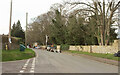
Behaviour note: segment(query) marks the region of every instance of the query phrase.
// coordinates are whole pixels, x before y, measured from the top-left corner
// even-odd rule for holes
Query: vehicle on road
[[[61,50],[56,48],[56,46],[50,45],[47,46],[47,51],[59,53],[61,53]]]
[[[47,51],[50,51],[51,48],[49,44],[47,47]]]
[[[119,51],[113,55],[116,57],[120,57],[120,51]]]

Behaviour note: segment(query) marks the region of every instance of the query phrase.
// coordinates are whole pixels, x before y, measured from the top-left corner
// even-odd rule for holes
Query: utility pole
[[[28,20],[28,13],[26,13],[26,27],[25,38],[25,46],[27,46],[27,32]]]
[[[48,37],[46,34],[46,46],[47,48]]]
[[[10,51],[11,47],[11,26],[12,14],[12,0],[11,0],[10,9],[10,15],[9,28],[9,37],[8,41],[9,43],[8,42],[9,48]]]

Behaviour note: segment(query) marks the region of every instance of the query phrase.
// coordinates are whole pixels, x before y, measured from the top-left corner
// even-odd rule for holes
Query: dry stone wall
[[[98,46],[94,45],[86,46],[71,46],[70,45],[69,50],[79,51],[88,52],[98,53],[102,53],[107,54],[108,53],[113,54],[117,52],[118,52],[119,49],[118,48],[120,48],[120,47],[118,43],[119,42],[120,42],[120,40],[118,41],[119,40],[115,40],[113,44],[110,46]],[[119,46],[119,47],[118,47],[118,46]]]

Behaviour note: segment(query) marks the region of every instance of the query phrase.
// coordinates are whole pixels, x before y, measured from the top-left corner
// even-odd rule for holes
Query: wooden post
[[[28,13],[26,13],[26,27],[25,38],[25,46],[27,46],[27,32],[28,20]]]
[[[11,47],[11,41],[10,43],[11,39],[11,26],[12,14],[12,0],[11,0],[10,11],[10,15],[9,28],[9,35],[8,40],[9,44],[8,42],[9,48],[10,51]]]

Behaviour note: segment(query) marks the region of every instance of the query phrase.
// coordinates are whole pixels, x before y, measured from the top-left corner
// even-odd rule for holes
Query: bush
[[[60,50],[69,50],[69,45],[65,44],[63,44],[60,46]]]

